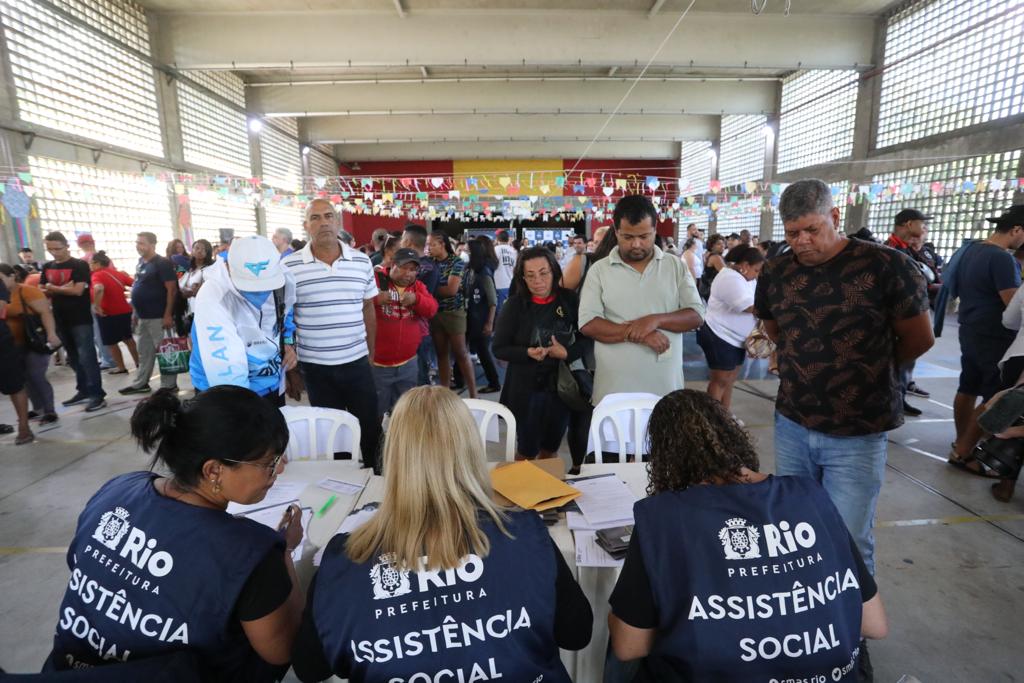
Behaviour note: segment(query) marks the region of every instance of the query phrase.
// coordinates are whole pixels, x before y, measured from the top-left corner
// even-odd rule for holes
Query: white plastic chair
[[[596,463],[604,463],[604,451],[613,452],[617,450],[619,463],[625,463],[627,454],[635,455],[638,463],[642,462],[642,456],[649,452],[646,432],[651,412],[660,398],[654,394],[636,393],[621,393],[606,395],[595,408],[592,417],[588,447],[588,452],[594,451]]]
[[[357,463],[360,458],[360,450],[361,428],[355,416],[346,411],[321,407],[301,406],[285,406],[280,409],[288,425],[290,437],[286,453],[288,459],[293,461],[306,460],[332,459],[335,452],[350,452]]]
[[[488,441],[496,442],[500,441],[498,417],[506,421],[505,454],[506,461],[511,462],[515,460],[516,419],[510,410],[501,403],[481,399],[463,398],[464,401],[477,423],[485,450]]]

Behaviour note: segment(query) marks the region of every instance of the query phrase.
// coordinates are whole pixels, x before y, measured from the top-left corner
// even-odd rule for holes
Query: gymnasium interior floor
[[[1009,505],[996,502],[989,493],[990,482],[952,469],[944,463],[954,431],[951,407],[960,365],[955,324],[947,324],[946,333],[918,365],[915,380],[933,395],[930,400],[915,398],[910,401],[925,412],[890,434],[888,471],[878,507],[877,544],[877,578],[890,618],[890,638],[869,645],[878,682],[894,682],[906,673],[924,682],[1024,680],[1024,657],[1017,645],[1024,608],[1024,490]],[[37,443],[15,448],[12,435],[0,437],[0,666],[10,672],[36,672],[48,653],[59,604],[68,576],[64,553],[83,504],[100,485],[116,474],[148,467],[148,461],[128,437],[128,418],[137,399],[119,396],[115,391],[128,383],[126,376],[104,376],[110,407],[96,414],[85,414],[82,406],[58,410],[62,418],[56,426],[37,430]],[[772,414],[776,383],[759,364],[748,368],[735,393],[734,410],[757,440],[763,471],[773,472]],[[688,339],[685,363],[688,387],[703,388],[706,371],[699,349]],[[73,393],[73,372],[64,366],[50,369],[58,402]],[[13,410],[8,400],[0,400],[0,422],[14,423]],[[491,446],[489,458],[499,460],[497,447]]]

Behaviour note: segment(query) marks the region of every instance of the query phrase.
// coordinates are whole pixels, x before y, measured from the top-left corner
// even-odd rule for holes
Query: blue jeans
[[[433,356],[435,356],[433,341],[429,334],[423,337],[417,351],[417,365],[418,369],[417,386],[428,386],[431,384],[430,379],[430,372]]]
[[[860,436],[840,437],[810,430],[776,412],[774,434],[776,469],[778,475],[809,476],[822,484],[840,513],[858,548],[869,571],[874,574],[874,545],[873,524],[877,502],[883,480],[887,455],[887,436],[885,432]]]
[[[74,370],[76,375],[76,392],[92,398],[103,398],[105,393],[102,387],[102,380],[94,343],[92,324],[87,324],[67,326],[58,322],[56,326],[58,335],[66,351],[68,362]]]
[[[509,293],[509,288],[503,289],[496,289],[496,307],[495,318],[499,314],[502,306],[504,302],[508,299]]]

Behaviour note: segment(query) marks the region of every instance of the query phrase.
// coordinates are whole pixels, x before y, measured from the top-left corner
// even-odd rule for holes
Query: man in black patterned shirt
[[[833,206],[830,188],[820,180],[802,180],[787,187],[778,205],[791,251],[768,262],[760,276],[755,297],[755,314],[764,321],[767,334],[778,344],[780,387],[776,404],[775,429],[776,473],[810,476],[821,482],[841,513],[870,571],[874,572],[872,525],[886,460],[887,432],[902,424],[902,394],[897,372],[899,365],[922,355],[933,343],[924,278],[906,255],[870,242],[848,239],[839,230],[839,210]]]

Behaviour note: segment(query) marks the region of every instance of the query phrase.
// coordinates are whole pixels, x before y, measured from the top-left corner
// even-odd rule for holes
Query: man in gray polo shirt
[[[607,258],[597,262],[589,271],[581,294],[579,321],[581,332],[596,340],[596,373],[592,400],[595,405],[607,394],[626,392],[648,392],[662,396],[683,387],[682,333],[702,325],[704,309],[692,277],[683,261],[666,254],[654,244],[658,217],[656,208],[647,197],[633,195],[624,197],[617,203],[613,216],[613,226],[618,242]]]

